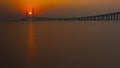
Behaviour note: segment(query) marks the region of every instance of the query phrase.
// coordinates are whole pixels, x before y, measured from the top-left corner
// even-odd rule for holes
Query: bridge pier
[[[111,14],[112,18],[112,21],[115,21],[116,19],[116,14]]]
[[[118,12],[118,19],[120,22],[120,12]]]
[[[111,19],[111,15],[109,13],[108,17],[108,21],[112,20]]]
[[[118,13],[114,13],[102,15],[92,16],[84,17],[72,18],[70,19],[73,21],[120,21],[120,12],[116,12]]]
[[[108,14],[106,18],[107,20],[108,22],[110,20],[110,16]]]
[[[94,21],[94,16],[92,16],[92,21]]]
[[[110,21],[112,21],[112,17],[113,18],[111,13],[110,16]]]
[[[102,14],[101,16],[101,21],[105,20],[104,19],[104,16]]]
[[[116,13],[116,21],[120,20],[119,19],[119,15],[120,14]]]
[[[82,21],[82,17],[80,17],[80,21]]]
[[[92,17],[89,17],[89,20],[92,21]]]

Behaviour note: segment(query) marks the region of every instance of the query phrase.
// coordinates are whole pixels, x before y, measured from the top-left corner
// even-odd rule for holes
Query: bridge
[[[120,12],[114,12],[116,13],[111,13],[100,15],[89,16],[81,17],[77,17],[63,18],[51,18],[43,17],[45,18],[41,17],[34,17],[36,16],[31,17],[27,17],[24,19],[21,20],[26,20],[39,21],[120,21]]]
[[[80,21],[120,21],[120,12],[114,12],[116,13],[112,13],[100,15],[91,16],[83,17],[76,18]]]

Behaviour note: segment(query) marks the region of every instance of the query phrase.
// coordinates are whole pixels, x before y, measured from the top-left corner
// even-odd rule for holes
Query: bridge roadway
[[[50,18],[44,17],[46,18],[38,17],[29,17],[23,20],[27,20],[38,21],[120,21],[120,12],[114,12],[116,13],[112,13],[100,15],[90,16],[82,17],[78,17],[64,18]]]

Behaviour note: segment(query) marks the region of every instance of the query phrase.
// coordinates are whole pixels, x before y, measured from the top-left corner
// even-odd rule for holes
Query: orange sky
[[[48,9],[52,7],[56,7],[54,6],[57,5],[62,1],[60,0],[2,0],[1,2],[0,0],[0,4],[3,6],[10,7],[11,9],[14,8],[12,9],[17,10],[24,11],[25,9],[29,9],[34,7],[35,8],[40,8],[41,10],[47,8]]]
[[[28,9],[32,8],[33,6],[36,9],[37,13],[38,14],[42,16],[65,16],[63,17],[68,16],[78,16],[89,15],[98,14],[110,12],[118,11],[120,7],[119,8],[120,4],[120,0],[0,0],[0,10],[2,15],[3,13],[1,12],[5,12],[4,13],[9,11],[9,13],[6,13],[4,16],[8,14],[13,16],[12,12],[13,13],[14,11],[14,15],[15,13],[19,15],[15,15],[17,16],[24,14],[25,10]]]

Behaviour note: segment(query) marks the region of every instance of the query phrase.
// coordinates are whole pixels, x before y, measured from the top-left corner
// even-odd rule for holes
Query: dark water
[[[0,68],[120,68],[120,23],[118,22],[13,22],[9,22],[7,23],[0,23]]]

